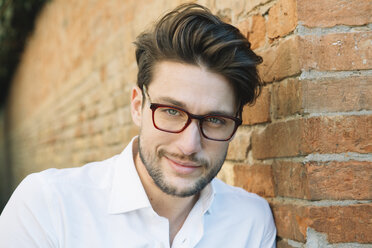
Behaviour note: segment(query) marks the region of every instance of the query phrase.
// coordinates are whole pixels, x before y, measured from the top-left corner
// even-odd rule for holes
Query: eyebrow
[[[186,108],[186,105],[182,102],[176,100],[170,97],[160,97],[159,100],[161,101],[165,101],[163,102],[169,103],[175,106],[182,108]]]
[[[166,102],[167,104],[171,104],[175,106],[186,110],[186,105],[182,102],[176,100],[170,97],[159,97],[159,100],[162,101]],[[215,115],[219,116],[222,115],[226,116],[230,116],[234,117],[235,115],[229,112],[223,111],[212,111],[203,115]]]

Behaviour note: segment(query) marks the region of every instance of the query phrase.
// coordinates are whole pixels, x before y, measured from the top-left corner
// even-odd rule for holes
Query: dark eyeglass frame
[[[203,115],[196,115],[192,114],[185,110],[181,108],[173,106],[163,104],[153,103],[150,102],[150,108],[152,111],[152,119],[154,127],[158,129],[159,130],[170,133],[180,133],[186,129],[190,124],[192,120],[193,119],[197,119],[199,123],[199,128],[201,133],[203,137],[210,140],[219,141],[227,141],[231,139],[235,133],[238,127],[242,124],[242,120],[239,118],[231,116],[223,115],[213,115],[209,114]],[[187,114],[188,118],[183,128],[177,131],[171,131],[160,128],[156,125],[155,120],[155,111],[160,107],[164,107],[177,110],[182,111]],[[221,117],[233,120],[235,124],[234,128],[230,137],[226,139],[214,139],[209,137],[205,134],[203,129],[202,124],[205,119],[211,117]]]

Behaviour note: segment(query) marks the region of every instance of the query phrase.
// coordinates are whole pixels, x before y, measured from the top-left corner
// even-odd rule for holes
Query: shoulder
[[[256,220],[261,222],[265,220],[270,223],[272,219],[272,213],[269,205],[267,201],[263,198],[253,193],[248,192],[241,188],[235,187],[227,184],[218,179],[214,179],[212,183],[215,191],[215,201],[213,207],[217,212],[224,209],[225,214],[227,210],[232,218],[236,217],[240,219],[247,219],[255,221]]]
[[[57,246],[58,240],[57,235],[61,230],[61,226],[65,225],[69,214],[75,215],[71,219],[76,219],[75,212],[86,204],[94,203],[94,198],[102,199],[102,197],[94,197],[103,190],[97,190],[105,187],[107,179],[113,160],[111,159],[105,161],[92,163],[81,167],[66,169],[50,169],[37,173],[30,174],[21,182],[13,193],[0,216],[0,244],[13,244],[13,247],[27,247],[29,243],[37,242],[39,247],[46,247],[53,243],[53,247]],[[8,223],[12,223],[11,227]]]
[[[71,204],[72,202],[91,198],[98,192],[104,191],[110,187],[110,180],[113,169],[116,156],[103,161],[90,163],[81,167],[62,169],[48,169],[41,172],[31,174],[24,178],[13,193],[6,206],[3,213],[10,212],[19,211],[24,208],[34,213],[39,213],[46,208],[57,208],[64,204]]]
[[[239,204],[231,204],[234,205],[230,207],[232,207],[238,205],[242,205],[245,207],[256,207],[260,208],[268,206],[268,204],[266,200],[256,194],[248,192],[245,190],[241,188],[229,185],[216,178],[216,179],[213,180],[213,186],[215,190],[215,196],[218,200],[222,200],[228,204],[235,203],[239,200]]]
[[[240,188],[228,185],[216,178],[212,182],[212,186],[214,190],[214,197],[213,202],[205,218],[208,229],[206,236],[214,237],[207,242],[215,242],[215,237],[222,234],[229,237],[228,242],[233,247],[260,247],[264,248],[275,247],[276,229],[270,207],[267,201],[263,198],[255,194],[246,191]],[[225,240],[218,240],[218,244],[222,244]]]
[[[113,157],[102,161],[89,163],[84,165],[84,166],[72,168],[57,169],[53,168],[42,171],[38,173],[34,173],[25,178],[25,181],[41,181],[44,183],[51,185],[75,185],[75,186],[79,185],[85,187],[106,187],[109,182],[110,182],[110,178],[113,174],[114,164],[118,156]]]
[[[222,225],[225,231],[232,230],[236,231],[236,233],[231,233],[231,236],[236,236],[240,240],[245,240],[246,244],[255,244],[253,245],[245,245],[248,247],[275,247],[276,228],[270,207],[267,201],[263,198],[253,193],[248,192],[240,188],[228,185],[218,179],[214,179],[212,183],[215,193],[214,201],[211,207],[211,223],[217,225]],[[256,235],[248,235],[253,232]]]
[[[110,187],[114,164],[116,156],[103,161],[89,163],[81,167],[60,169],[51,168],[43,171],[31,174],[24,178],[13,193],[11,198],[8,203],[17,202],[26,202],[38,205],[42,202],[57,198],[55,197],[62,194],[66,196],[72,194],[77,195],[81,193],[86,193],[90,190],[104,189]]]

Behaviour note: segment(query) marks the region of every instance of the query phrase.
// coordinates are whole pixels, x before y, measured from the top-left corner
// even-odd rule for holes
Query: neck
[[[143,185],[146,193],[154,210],[158,215],[166,218],[169,220],[170,232],[170,241],[171,243],[178,232],[181,228],[189,213],[195,204],[199,197],[199,194],[193,196],[187,197],[180,197],[167,194],[162,191],[154,182],[152,178],[148,173],[146,168],[139,156],[138,149],[138,142],[133,143],[133,153],[135,165],[140,178]]]

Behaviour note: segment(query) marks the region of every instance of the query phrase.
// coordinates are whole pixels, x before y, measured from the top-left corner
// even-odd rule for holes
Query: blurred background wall
[[[278,247],[350,247],[364,247],[372,242],[372,88],[371,22],[372,4],[370,0],[248,0],[201,0],[196,2],[207,6],[226,21],[239,28],[250,40],[253,49],[265,59],[259,70],[266,85],[256,105],[244,109],[244,122],[230,146],[227,160],[219,176],[227,182],[263,196],[270,202],[278,229]],[[0,112],[0,179],[2,208],[13,190],[26,175],[53,167],[61,168],[79,166],[91,161],[102,160],[120,152],[138,131],[131,121],[129,105],[130,90],[136,81],[136,68],[133,42],[136,36],[164,13],[185,0],[116,0],[76,1],[52,0],[45,4],[35,21],[35,27],[27,40],[20,62],[12,78],[6,101]]]

